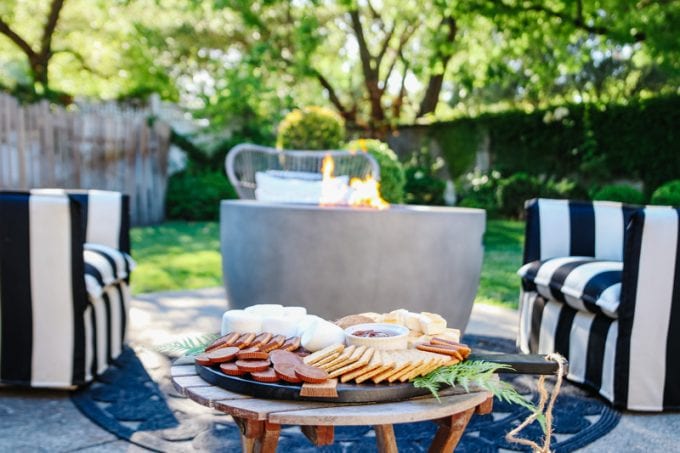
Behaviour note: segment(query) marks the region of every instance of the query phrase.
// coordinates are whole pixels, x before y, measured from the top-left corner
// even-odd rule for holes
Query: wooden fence
[[[132,220],[133,225],[146,225],[163,221],[170,131],[170,127],[161,121],[149,122],[151,110],[125,109],[112,105],[85,105],[73,110],[52,107],[46,102],[22,106],[11,96],[0,93],[0,189],[27,189],[41,187],[100,189],[121,191],[130,195]]]

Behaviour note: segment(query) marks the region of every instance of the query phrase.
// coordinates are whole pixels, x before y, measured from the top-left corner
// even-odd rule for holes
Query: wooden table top
[[[319,402],[276,400],[267,400],[228,391],[210,384],[197,375],[192,357],[182,357],[175,362],[171,369],[172,382],[179,393],[202,405],[222,411],[235,417],[278,424],[309,426],[319,426],[396,424],[438,419],[460,413],[479,406],[492,397],[491,393],[486,391],[474,391],[466,394],[461,388],[447,389],[442,395],[439,401],[429,396],[396,402],[353,404],[344,404],[331,401]]]

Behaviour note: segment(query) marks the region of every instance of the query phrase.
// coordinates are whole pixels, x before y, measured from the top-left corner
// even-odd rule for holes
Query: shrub
[[[680,179],[676,179],[668,182],[657,188],[653,193],[651,199],[651,204],[676,206],[680,206]]]
[[[343,119],[335,112],[327,108],[312,106],[294,110],[285,117],[279,126],[276,146],[281,149],[323,150],[339,149],[345,139],[345,128]]]
[[[526,200],[540,196],[544,193],[540,181],[535,177],[522,172],[514,174],[508,178],[500,181],[497,193],[498,206],[501,214],[505,216],[516,218],[523,218],[524,212],[524,204]]]
[[[173,175],[169,178],[166,196],[166,213],[169,219],[198,220],[217,220],[219,216],[219,205],[221,200],[229,198],[237,198],[236,192],[228,181],[225,175],[220,172],[206,172],[189,169]]]
[[[467,173],[459,182],[457,191],[460,197],[459,206],[464,207],[477,208],[486,210],[488,215],[494,215],[498,209],[497,195],[498,184],[501,176],[499,172],[493,171],[488,174],[482,173],[477,170],[476,171]]]
[[[576,181],[564,177],[563,179],[556,181],[552,179],[546,182],[541,193],[541,197],[554,198],[558,198],[576,200],[587,200],[589,197],[587,190],[580,184]]]
[[[644,204],[644,196],[642,192],[630,186],[621,184],[615,184],[613,185],[608,185],[604,186],[595,192],[593,196],[593,200],[603,200],[627,203],[632,204]]]
[[[444,166],[444,160],[440,158],[435,159],[425,146],[418,152],[414,152],[409,161],[405,166],[405,175],[406,181],[404,190],[406,203],[410,204],[431,205],[441,205],[445,204],[445,199],[444,194],[446,187],[445,181],[436,176],[436,172]]]
[[[406,180],[405,187],[405,201],[410,204],[431,205],[444,205],[444,191],[446,187],[446,183],[442,180],[434,176],[427,168],[418,166],[413,166],[406,168],[405,173]]]
[[[373,139],[357,139],[348,143],[345,148],[351,151],[362,151],[367,152],[375,158],[379,165],[380,169],[380,191],[383,199],[390,203],[404,203],[404,188],[406,181],[404,169],[396,154],[386,143]]]

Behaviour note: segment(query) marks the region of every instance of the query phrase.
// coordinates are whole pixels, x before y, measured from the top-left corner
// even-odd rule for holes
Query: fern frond
[[[544,432],[546,431],[545,417],[539,413],[536,407],[516,390],[510,383],[493,378],[494,374],[501,371],[513,369],[508,365],[482,361],[465,361],[457,364],[439,368],[424,376],[416,378],[412,382],[415,387],[428,389],[436,399],[440,400],[438,392],[442,385],[454,386],[459,385],[468,393],[470,387],[474,385],[488,391],[500,400],[526,408],[531,412],[537,414],[537,419]]]
[[[193,337],[186,337],[176,341],[163,344],[155,347],[156,351],[166,354],[173,354],[190,355],[192,356],[197,355],[203,351],[207,345],[208,345],[218,338],[219,338],[219,334],[204,334]]]

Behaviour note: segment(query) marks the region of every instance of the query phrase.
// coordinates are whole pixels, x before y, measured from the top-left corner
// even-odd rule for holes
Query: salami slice
[[[214,364],[228,362],[235,358],[237,353],[239,352],[239,348],[235,347],[225,347],[214,350],[207,354],[210,360],[210,364]]]

